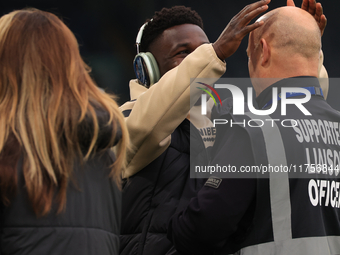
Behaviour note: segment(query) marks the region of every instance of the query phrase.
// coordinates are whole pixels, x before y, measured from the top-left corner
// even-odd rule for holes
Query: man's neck
[[[319,81],[316,77],[308,76],[299,76],[297,77],[288,78],[284,79],[281,79],[275,83],[269,86],[260,93],[256,98],[257,103],[260,109],[261,109],[265,106],[268,101],[272,100],[273,95],[273,91],[272,93],[274,87],[278,88],[278,92],[279,94],[281,92],[281,88],[285,87],[310,87],[308,86],[316,87],[320,87]]]

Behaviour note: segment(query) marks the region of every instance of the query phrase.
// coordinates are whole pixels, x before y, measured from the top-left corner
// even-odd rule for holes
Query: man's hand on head
[[[323,9],[321,3],[318,2],[318,3],[314,0],[303,0],[301,7],[301,9],[302,9],[310,13],[315,19],[320,29],[321,33],[321,35],[323,35],[325,28],[327,24],[327,19],[325,15],[323,13]],[[287,6],[295,6],[294,0],[287,0]]]
[[[213,47],[218,57],[223,60],[231,56],[238,48],[243,38],[252,31],[261,26],[265,22],[261,21],[248,25],[251,20],[268,9],[268,4],[271,0],[261,0],[243,8],[238,14],[234,16],[216,41],[213,45]]]

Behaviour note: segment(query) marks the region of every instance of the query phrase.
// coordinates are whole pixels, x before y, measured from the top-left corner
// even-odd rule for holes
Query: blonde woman
[[[118,238],[120,223],[121,200],[119,186],[120,170],[125,159],[125,152],[128,142],[128,137],[123,118],[113,98],[99,90],[89,76],[89,69],[80,56],[77,42],[71,31],[53,14],[33,9],[12,12],[0,18],[0,165],[1,225],[0,254],[83,254],[118,254],[119,244]],[[110,148],[117,145],[117,154],[115,158]]]

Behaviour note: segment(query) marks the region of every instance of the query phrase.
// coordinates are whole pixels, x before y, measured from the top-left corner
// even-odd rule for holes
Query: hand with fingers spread
[[[327,23],[327,19],[326,17],[323,13],[323,9],[321,3],[318,2],[318,3],[314,0],[303,0],[301,7],[301,9],[302,9],[310,13],[315,19],[320,29],[321,33],[322,36],[323,34]],[[287,0],[287,6],[295,6],[294,0]]]
[[[268,9],[268,4],[271,0],[262,0],[249,5],[248,5],[236,15],[234,16],[216,41],[213,45],[213,47],[218,57],[223,60],[231,56],[238,48],[243,38],[252,31],[264,24],[263,21],[258,22],[248,25],[254,18]]]

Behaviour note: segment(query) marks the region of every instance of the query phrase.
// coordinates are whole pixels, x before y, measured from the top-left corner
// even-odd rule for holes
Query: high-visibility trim
[[[288,173],[275,172],[270,174],[270,193],[271,207],[273,230],[274,242],[280,242],[280,241],[292,239],[291,218],[291,208],[289,186],[289,180]],[[279,129],[274,121],[272,121],[273,125],[262,125],[261,127],[265,143],[268,162],[271,166],[287,166],[287,160],[282,138]],[[267,120],[272,118],[269,116],[260,116],[247,112],[246,115],[255,120],[258,119]]]
[[[292,239],[280,242],[279,244],[275,242],[265,243],[244,248],[239,252],[235,254],[244,255],[305,255],[335,255],[340,254],[340,236],[325,236],[323,237],[312,237],[300,238]]]

